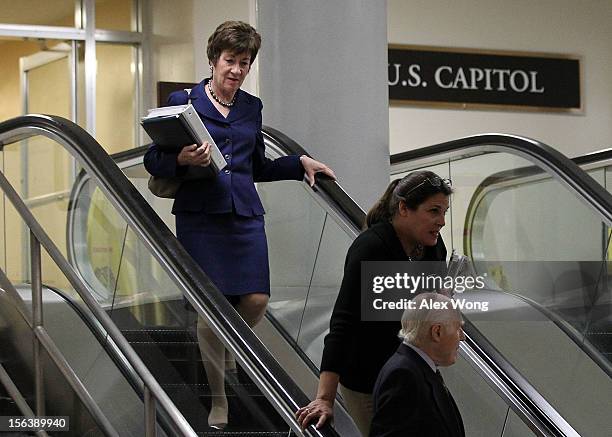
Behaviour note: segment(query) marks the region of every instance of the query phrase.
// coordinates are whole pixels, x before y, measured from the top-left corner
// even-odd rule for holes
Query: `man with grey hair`
[[[396,352],[387,362],[380,372],[373,391],[374,415],[370,430],[370,437],[404,437],[408,436],[431,437],[437,436],[454,437],[465,437],[465,432],[460,413],[452,396],[445,385],[438,367],[453,365],[456,360],[460,341],[466,339],[462,329],[463,323],[460,311],[452,308],[452,300],[442,294],[432,293],[424,293],[418,295],[412,300],[413,304],[402,315],[402,328],[399,335],[404,339]]]

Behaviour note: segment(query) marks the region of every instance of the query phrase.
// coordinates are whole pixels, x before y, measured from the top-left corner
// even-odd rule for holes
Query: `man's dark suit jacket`
[[[374,405],[374,415],[370,431],[370,437],[406,437],[410,436],[427,437],[464,437],[465,433],[460,413],[451,395],[446,390],[442,382],[427,363],[412,348],[402,343],[394,355],[390,358],[382,369],[376,382],[373,395]]]

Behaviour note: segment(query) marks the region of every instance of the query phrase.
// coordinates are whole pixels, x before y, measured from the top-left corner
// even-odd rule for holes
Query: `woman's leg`
[[[208,418],[209,427],[224,428],[228,422],[228,405],[225,390],[225,364],[226,356],[232,356],[226,350],[223,344],[217,337],[202,318],[198,316],[198,323],[197,327],[198,341],[212,397],[211,408]],[[241,315],[249,327],[253,328],[264,316],[269,298],[266,293],[253,293],[240,296],[240,300],[236,307],[237,312]]]
[[[269,294],[256,292],[240,296],[240,300],[236,307],[237,312],[240,314],[249,327],[253,328],[263,317],[265,313],[269,299]]]
[[[227,425],[228,421],[228,406],[225,391],[225,347],[202,318],[198,316],[197,330],[197,334],[200,351],[211,393],[211,409],[209,413],[208,420],[209,426],[221,429]]]
[[[358,392],[349,389],[340,384],[339,389],[341,395],[345,402],[347,410],[363,436],[365,437],[369,435],[369,430],[373,416],[373,403],[372,394]]]

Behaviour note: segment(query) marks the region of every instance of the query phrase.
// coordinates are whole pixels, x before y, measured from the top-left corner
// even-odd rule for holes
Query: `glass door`
[[[69,154],[50,139],[40,136],[12,145],[20,150],[12,156],[19,160],[19,175],[21,195],[32,212],[59,247],[66,254],[63,235],[70,190],[76,174],[75,162]],[[45,114],[58,116],[74,121],[76,117],[76,42],[62,42],[54,40],[40,40],[38,52],[20,58],[21,87],[23,110],[23,114]],[[50,280],[48,285],[63,288],[67,286],[65,279],[56,269],[55,265],[45,256],[43,260],[43,269]],[[29,251],[21,249],[21,277],[26,280],[29,275]],[[20,248],[27,248],[28,233],[22,226]]]

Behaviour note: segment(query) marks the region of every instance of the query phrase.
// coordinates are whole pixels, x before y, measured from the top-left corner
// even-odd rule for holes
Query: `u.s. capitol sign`
[[[581,111],[580,59],[561,55],[493,51],[477,51],[469,49],[445,49],[433,47],[389,45],[388,71],[389,96],[391,103],[425,104],[433,106],[494,107],[514,109],[562,111]]]

